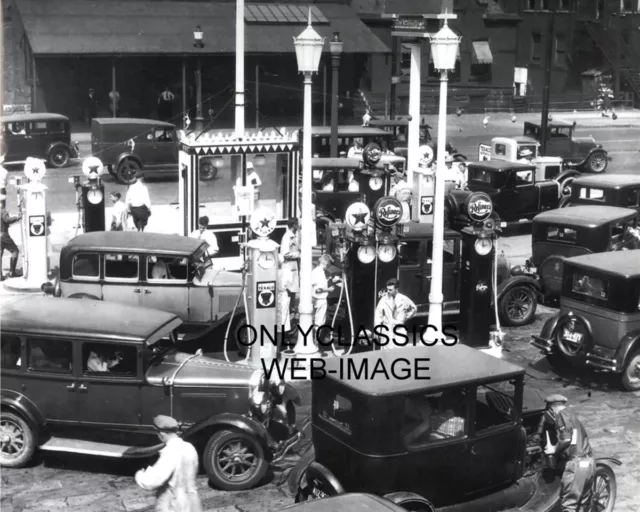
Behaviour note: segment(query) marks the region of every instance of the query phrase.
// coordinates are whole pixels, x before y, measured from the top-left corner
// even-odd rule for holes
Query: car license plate
[[[578,343],[582,341],[582,339],[583,335],[580,333],[564,330],[563,334],[563,338],[568,341],[575,343]]]

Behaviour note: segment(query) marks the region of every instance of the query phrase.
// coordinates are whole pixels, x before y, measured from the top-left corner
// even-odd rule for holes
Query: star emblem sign
[[[352,214],[353,221],[354,225],[363,224],[365,224],[365,221],[367,213],[365,212],[359,212],[361,213],[356,213]]]
[[[267,227],[269,227],[270,221],[268,218],[264,218],[264,219],[260,221],[261,225],[262,228]]]

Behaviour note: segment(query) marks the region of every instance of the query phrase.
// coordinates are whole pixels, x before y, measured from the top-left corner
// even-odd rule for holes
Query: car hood
[[[215,266],[206,269],[201,279],[194,278],[194,284],[201,285],[207,285],[210,283],[217,287],[238,287],[242,286],[242,274],[238,272],[232,272],[220,269]]]
[[[579,144],[582,145],[588,145],[593,146],[597,145],[595,139],[591,136],[588,136],[584,137],[574,137],[573,140],[574,142]]]
[[[232,363],[204,356],[199,356],[176,351],[172,351],[162,357],[160,361],[151,366],[147,372],[146,379],[149,384],[159,386],[163,385],[163,378],[173,380],[174,385],[178,387],[189,387],[194,386],[198,387],[219,386],[248,386],[254,369],[245,364]]]

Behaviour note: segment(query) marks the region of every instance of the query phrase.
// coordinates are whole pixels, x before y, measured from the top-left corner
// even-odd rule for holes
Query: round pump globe
[[[458,49],[461,38],[451,30],[445,20],[444,27],[433,36],[430,36],[431,50],[433,58],[434,68],[437,70],[454,70],[458,55]]]
[[[311,27],[311,14],[309,11],[309,22],[307,27],[297,38],[293,37],[298,67],[300,73],[317,73],[318,70],[325,38],[323,38]]]

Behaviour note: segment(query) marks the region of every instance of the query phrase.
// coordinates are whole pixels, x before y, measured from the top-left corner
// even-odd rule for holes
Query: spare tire
[[[538,273],[545,297],[556,297],[560,296],[562,287],[562,278],[563,266],[565,258],[558,255],[551,255],[542,261],[538,269]]]

